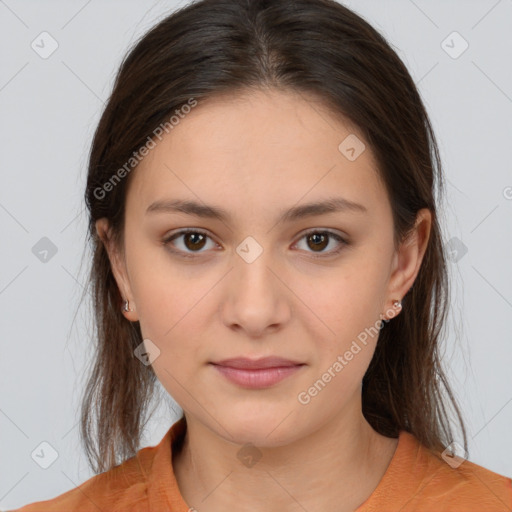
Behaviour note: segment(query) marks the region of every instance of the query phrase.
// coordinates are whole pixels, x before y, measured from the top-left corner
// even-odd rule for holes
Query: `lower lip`
[[[212,365],[230,381],[243,387],[253,389],[259,389],[269,387],[279,382],[297,372],[303,365],[297,365],[291,366],[249,370],[217,365]]]

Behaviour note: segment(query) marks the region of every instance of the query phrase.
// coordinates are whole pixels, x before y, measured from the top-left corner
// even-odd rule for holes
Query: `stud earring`
[[[402,304],[401,300],[397,299],[393,300],[393,308],[395,308],[397,310],[399,310],[390,317],[392,318],[385,318],[385,317],[382,313],[379,315],[381,320],[385,322],[387,322],[391,320],[401,309],[402,308]]]
[[[134,310],[130,308],[129,307],[129,301],[127,300],[126,299],[123,307],[123,310],[126,312],[130,312]]]

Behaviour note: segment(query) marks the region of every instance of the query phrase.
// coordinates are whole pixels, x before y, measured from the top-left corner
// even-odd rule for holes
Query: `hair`
[[[139,448],[147,406],[155,392],[156,376],[151,365],[142,365],[133,350],[143,341],[139,322],[130,322],[122,315],[122,299],[104,244],[97,234],[94,222],[101,218],[108,218],[114,244],[123,252],[125,201],[130,176],[118,172],[130,162],[144,144],[155,141],[158,127],[192,98],[199,102],[216,96],[269,89],[305,94],[318,99],[333,112],[357,127],[376,157],[378,175],[385,186],[392,209],[395,247],[413,230],[419,209],[428,208],[432,215],[431,231],[421,267],[413,285],[402,300],[403,310],[380,330],[377,346],[362,383],[362,411],[372,428],[386,437],[397,437],[401,429],[410,432],[426,447],[440,451],[453,441],[448,405],[454,410],[467,452],[467,436],[462,416],[441,364],[440,344],[448,312],[449,285],[436,197],[444,192],[440,155],[433,129],[418,91],[404,64],[383,36],[358,15],[333,0],[199,0],[166,16],[137,41],[123,59],[93,138],[89,156],[85,201],[89,212],[88,238],[93,254],[88,284],[92,286],[96,350],[82,401],[80,434],[90,466],[99,474],[135,454]]]

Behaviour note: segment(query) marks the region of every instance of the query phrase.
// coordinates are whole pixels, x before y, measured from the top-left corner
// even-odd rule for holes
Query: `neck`
[[[308,510],[336,510],[340,512],[353,511],[366,500],[377,486],[385,472],[396,448],[397,440],[382,436],[373,430],[362,414],[347,414],[346,409],[339,418],[333,418],[307,436],[285,445],[274,447],[248,447],[244,453],[249,457],[243,458],[239,453],[241,446],[225,439],[197,420],[187,417],[187,429],[180,450],[173,454],[173,467],[181,493],[188,505],[201,512],[231,510],[236,503],[236,510],[256,512],[272,509],[283,511]]]

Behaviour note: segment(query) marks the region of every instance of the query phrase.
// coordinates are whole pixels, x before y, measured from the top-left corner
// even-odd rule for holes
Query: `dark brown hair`
[[[136,453],[140,446],[143,422],[157,382],[152,367],[142,364],[133,352],[142,340],[139,322],[129,322],[121,312],[122,300],[105,247],[96,234],[95,221],[108,218],[115,243],[122,252],[126,190],[131,174],[121,180],[119,171],[146,142],[156,139],[154,130],[182,106],[218,95],[270,88],[310,95],[357,127],[374,154],[392,207],[396,246],[412,230],[419,209],[429,208],[433,218],[428,246],[416,281],[403,299],[403,311],[381,329],[375,354],[363,379],[362,398],[363,415],[377,432],[395,438],[401,429],[412,433],[427,447],[440,451],[453,441],[447,404],[454,409],[467,450],[466,432],[461,414],[441,366],[439,345],[447,317],[449,285],[435,194],[444,190],[439,151],[428,115],[415,85],[404,64],[383,37],[362,18],[333,0],[202,0],[189,4],[165,18],[134,44],[123,61],[91,144],[85,199],[90,214],[88,240],[92,245],[93,259],[90,271],[96,326],[94,359],[82,403],[80,431],[88,459],[95,472],[105,471]]]

